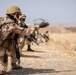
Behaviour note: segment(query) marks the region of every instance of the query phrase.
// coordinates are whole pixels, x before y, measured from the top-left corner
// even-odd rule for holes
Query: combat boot
[[[6,74],[6,71],[0,71],[0,75],[2,75]]]
[[[12,70],[17,69],[22,69],[22,67],[17,65],[16,63],[11,63],[12,69]]]
[[[30,45],[28,45],[27,51],[35,52],[33,51],[35,50],[32,50]]]

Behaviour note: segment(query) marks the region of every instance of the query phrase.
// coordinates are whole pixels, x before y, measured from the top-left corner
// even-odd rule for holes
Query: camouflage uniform
[[[36,37],[36,33],[39,29],[38,27],[33,33],[33,34],[27,37],[26,38],[27,47],[27,51],[29,51],[34,52],[34,51],[31,47],[31,43],[34,42],[32,41],[38,39]],[[29,41],[29,39],[30,39],[30,40]],[[35,41],[35,43],[36,43],[36,42]]]
[[[31,44],[32,40],[30,39],[33,37],[27,36],[28,37],[24,36],[19,36],[18,43],[20,49],[21,55],[22,53],[22,49],[24,46],[26,42],[27,46],[27,51],[32,51],[33,52],[35,51],[31,49]],[[39,26],[27,26],[24,22],[26,17],[23,13],[19,18],[19,22],[18,22],[21,27],[26,28],[32,28],[32,27],[36,29],[32,32],[34,33],[31,35],[33,35],[34,39],[34,40],[38,41],[35,39],[39,38],[37,36],[39,32],[38,29],[39,31]],[[39,24],[43,27],[44,27],[44,24],[47,25],[49,24],[42,23],[43,24]],[[38,42],[33,41],[38,45],[39,45]],[[34,36],[33,34],[35,34]],[[30,38],[29,39],[29,37],[30,37]],[[41,38],[42,38],[42,37],[41,36]]]
[[[49,35],[47,30],[45,33],[46,34],[43,34],[45,41],[46,42],[50,41],[49,40]]]
[[[22,56],[22,48],[24,47],[25,43],[25,36],[20,35],[18,38],[18,44],[20,53]],[[28,28],[28,26],[24,23],[25,21],[26,16],[27,15],[23,14],[19,17],[19,21],[18,22],[19,26],[24,28]]]
[[[31,52],[35,51],[31,49],[31,45],[32,39],[31,41],[32,37],[29,38],[29,36],[25,37],[27,36],[19,36],[18,43],[20,50],[21,54],[22,53],[22,49],[26,43],[27,47],[27,51],[33,51]],[[34,32],[33,31],[33,33],[34,33]]]
[[[13,68],[17,67],[16,62],[17,61],[16,54],[15,50],[13,46],[13,41],[12,41],[16,33],[17,34],[25,36],[23,35],[27,36],[30,35],[33,31],[34,30],[36,29],[34,27],[25,29],[21,27],[17,24],[18,20],[18,18],[17,18],[20,13],[21,15],[20,9],[16,6],[12,6],[8,8],[6,13],[7,15],[13,17],[11,15],[12,15],[16,15],[14,17],[16,20],[14,20],[11,18],[10,17],[6,18],[6,20],[1,24],[2,26],[0,28],[0,64],[1,68],[0,69],[0,73],[1,75],[5,73],[7,70],[8,59],[8,55],[12,56],[11,57],[11,64],[12,68]],[[12,14],[10,15],[10,12]],[[12,12],[15,11],[17,12]]]
[[[24,36],[19,36],[18,43],[21,54],[22,54],[22,49],[24,46],[26,42],[27,46],[27,51],[35,51],[31,49],[31,42],[33,41],[28,40],[28,37]],[[24,28],[29,28],[27,27],[32,28],[29,26],[27,26],[24,22],[26,17],[23,13],[19,18],[19,22],[18,22],[20,26]],[[33,32],[33,33],[37,31],[39,28],[36,28],[38,29]],[[33,27],[35,26],[31,26]]]

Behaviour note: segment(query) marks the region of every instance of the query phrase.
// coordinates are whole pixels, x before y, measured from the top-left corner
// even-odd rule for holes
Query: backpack
[[[15,22],[13,20],[9,19],[8,19],[5,17],[0,17],[0,36],[1,36],[2,28],[2,26],[7,25],[8,23]],[[2,45],[3,41],[1,37],[0,37],[0,45]]]

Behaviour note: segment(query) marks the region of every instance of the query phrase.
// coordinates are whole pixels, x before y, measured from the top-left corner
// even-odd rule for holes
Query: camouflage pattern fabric
[[[2,67],[0,70],[2,74],[2,72],[6,72],[7,71],[7,64],[8,64],[8,61],[5,64],[3,60],[4,60],[4,54],[5,54],[5,50],[7,55],[9,56],[10,55],[11,56],[11,64],[14,63],[17,61],[16,55],[15,55],[15,51],[12,45],[12,41],[11,40],[12,40],[12,38],[14,37],[14,35],[16,33],[16,34],[23,35],[24,36],[25,35],[26,36],[30,35],[33,31],[36,28],[28,28],[28,29],[25,29],[17,25],[15,22],[9,22],[9,23],[5,23],[5,25],[2,26],[1,28],[1,33],[0,33],[1,36],[0,36],[0,38],[2,40],[2,44],[0,45],[0,58],[1,60],[0,60],[0,64]],[[10,42],[9,39],[10,39]],[[11,39],[10,38],[11,38]],[[3,59],[2,59],[3,58]],[[8,59],[8,58],[7,58]]]

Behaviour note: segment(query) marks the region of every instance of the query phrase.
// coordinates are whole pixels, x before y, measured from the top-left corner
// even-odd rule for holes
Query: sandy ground
[[[10,62],[9,60],[8,71],[9,72],[5,75],[76,75],[76,49],[75,51],[76,47],[76,34],[54,34],[50,33],[50,39],[48,43],[47,44],[45,43],[41,43],[39,46],[35,44],[32,45],[32,49],[36,50],[34,51],[36,52],[27,52],[26,49],[26,44],[25,47],[23,49],[23,56],[21,58],[21,65],[23,68],[24,69],[16,70],[9,70],[11,69]]]

